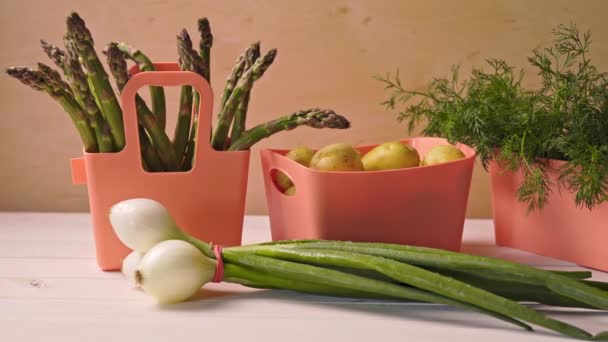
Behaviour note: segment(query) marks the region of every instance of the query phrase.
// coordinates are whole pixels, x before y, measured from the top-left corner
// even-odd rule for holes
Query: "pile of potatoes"
[[[399,169],[420,166],[427,166],[439,164],[466,157],[462,151],[451,145],[438,145],[429,150],[421,161],[418,152],[415,148],[399,141],[392,141],[377,146],[362,156],[360,152],[348,144],[342,143],[332,144],[319,149],[316,153],[308,147],[298,147],[288,152],[285,157],[311,169],[323,171],[373,171]],[[289,177],[279,171],[276,175],[276,185],[287,195],[295,195],[295,186]]]

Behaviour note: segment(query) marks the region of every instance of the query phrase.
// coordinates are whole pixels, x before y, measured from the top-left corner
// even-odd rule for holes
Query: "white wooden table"
[[[475,313],[432,304],[410,304],[388,301],[352,300],[299,294],[287,291],[270,291],[254,290],[231,284],[213,284],[205,287],[196,300],[160,309],[145,293],[129,288],[119,272],[107,273],[99,271],[95,263],[89,216],[85,214],[0,213],[0,342],[40,341],[239,341],[493,341],[557,341],[563,338],[542,329],[529,333],[507,324]],[[493,246],[492,222],[488,220],[468,220],[465,227],[464,252],[494,256],[539,266],[562,270],[581,269],[571,264],[510,249]],[[577,325],[593,333],[608,329],[608,314],[583,310],[551,309],[548,314]],[[268,217],[246,217],[243,242],[250,243],[269,240]],[[594,279],[608,281],[608,274],[594,271]]]

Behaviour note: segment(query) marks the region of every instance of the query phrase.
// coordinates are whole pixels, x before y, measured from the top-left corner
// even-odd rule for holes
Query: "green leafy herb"
[[[590,209],[608,199],[608,74],[599,72],[588,57],[591,41],[589,31],[581,34],[575,25],[560,25],[554,31],[554,40],[551,47],[534,50],[529,60],[542,82],[539,89],[527,89],[522,85],[523,71],[517,71],[503,60],[497,59],[487,60],[488,71],[478,68],[473,69],[468,80],[459,81],[459,68],[454,66],[451,77],[435,78],[425,91],[408,90],[403,87],[398,73],[375,78],[384,83],[391,96],[383,104],[389,109],[399,109],[399,120],[407,123],[410,131],[424,123],[423,134],[446,137],[450,142],[458,141],[476,148],[485,168],[492,160],[511,171],[521,170],[525,176],[518,192],[519,200],[527,203],[529,210],[541,209],[546,203],[553,185],[547,174],[548,158],[569,161],[560,169],[559,184],[575,193],[576,204]]]

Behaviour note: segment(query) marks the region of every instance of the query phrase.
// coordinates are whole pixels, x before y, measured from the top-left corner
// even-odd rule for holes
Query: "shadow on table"
[[[201,289],[198,294],[189,301],[162,307],[161,310],[178,312],[199,311],[203,313],[209,313],[220,307],[224,309],[234,306],[236,311],[243,301],[279,301],[344,310],[350,312],[358,312],[387,318],[439,323],[472,328],[511,331],[527,333],[525,330],[493,318],[481,320],[482,314],[437,304],[406,302],[400,302],[385,300],[372,300],[323,296],[304,294],[286,290],[263,290],[248,292],[233,292]],[[605,312],[577,309],[549,309],[545,306],[539,305],[529,305],[546,314],[558,314],[565,320],[575,317],[584,317],[585,321],[595,318],[605,318]],[[535,327],[534,334],[541,334],[547,336],[564,337],[550,331]],[[452,315],[440,314],[445,312],[458,313],[464,313],[459,315]],[[268,315],[268,310],[263,313]]]

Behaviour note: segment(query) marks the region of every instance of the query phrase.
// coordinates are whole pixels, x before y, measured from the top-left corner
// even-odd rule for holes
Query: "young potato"
[[[414,167],[419,165],[420,161],[419,155],[416,149],[411,146],[402,143],[398,141],[392,141],[377,146],[364,155],[362,161],[365,171],[387,170]]]
[[[439,145],[430,149],[426,154],[423,159],[421,163],[422,166],[434,165],[456,160],[461,159],[465,157],[465,155],[462,151],[455,147],[450,145]]]
[[[301,146],[291,150],[284,156],[304,166],[308,167],[312,158],[314,154],[313,150],[305,146]],[[294,185],[292,181],[288,176],[283,173],[279,171],[276,176],[276,183],[279,188],[285,193]]]
[[[292,186],[290,187],[286,190],[285,190],[284,194],[288,196],[292,196],[294,195],[296,190],[295,187],[296,186]]]
[[[286,157],[304,166],[308,167],[315,152],[311,149],[307,147],[303,146],[300,146],[288,152],[285,156]]]
[[[323,171],[364,171],[360,153],[350,145],[343,143],[339,143],[326,146],[316,152],[313,157],[310,164],[310,168]]]

